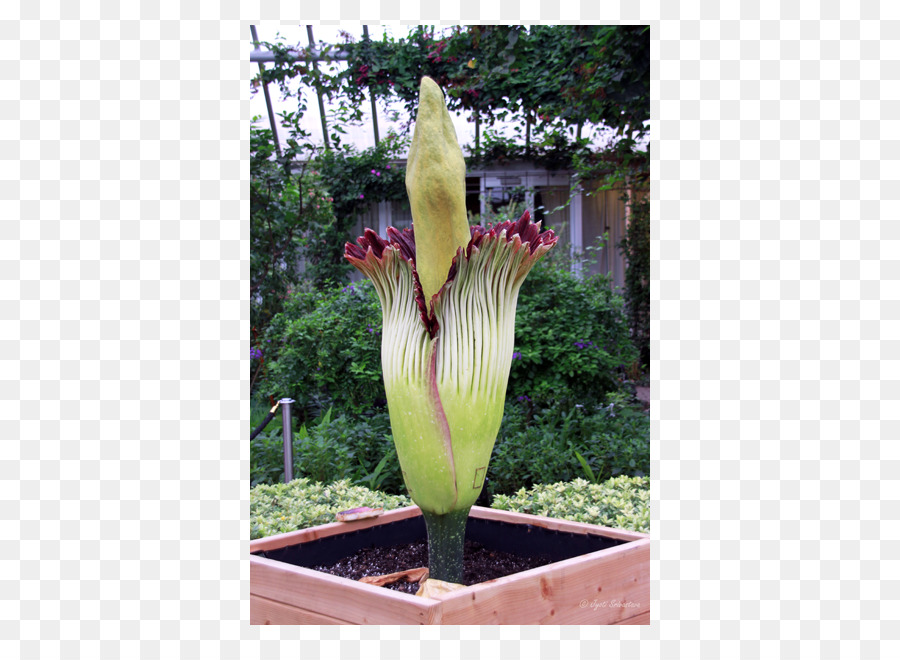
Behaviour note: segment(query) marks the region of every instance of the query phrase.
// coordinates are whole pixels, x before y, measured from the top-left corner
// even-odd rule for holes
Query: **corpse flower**
[[[558,240],[551,230],[542,232],[526,211],[518,221],[468,228],[465,206],[465,164],[441,91],[431,79],[423,77],[414,136],[408,160],[406,182],[413,215],[413,227],[402,231],[389,227],[386,240],[368,228],[356,244],[346,243],[345,258],[373,281],[383,310],[382,367],[392,429],[403,477],[411,498],[422,510],[428,533],[430,578],[461,583],[465,524],[470,509],[480,494],[502,416],[513,350],[516,303],[520,287],[531,268]]]

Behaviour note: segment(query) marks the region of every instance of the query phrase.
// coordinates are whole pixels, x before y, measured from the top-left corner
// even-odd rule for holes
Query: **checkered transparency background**
[[[622,657],[899,657],[900,457],[898,251],[900,208],[900,10],[895,3],[636,3],[462,2],[430,5],[402,2],[303,4],[255,3],[244,16],[234,1],[208,17],[196,3],[1,3],[0,20],[0,441],[0,658],[301,657],[513,657],[556,658],[621,652]],[[419,7],[423,21],[641,21],[653,24],[653,526],[653,625],[626,629],[560,628],[250,627],[248,599],[248,231],[249,21],[261,18],[292,23],[412,18]]]

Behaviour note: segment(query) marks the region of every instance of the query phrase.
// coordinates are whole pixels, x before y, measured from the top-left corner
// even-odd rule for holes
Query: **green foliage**
[[[328,213],[329,207],[315,209],[316,204],[305,204],[306,187],[315,193],[317,182],[309,177],[295,177],[288,172],[286,163],[271,159],[273,151],[271,131],[251,128],[251,173],[250,199],[251,279],[250,283],[251,305],[251,324],[260,330],[282,307],[284,298],[289,289],[297,280],[297,267],[303,244],[303,233],[314,218]]]
[[[508,403],[488,469],[487,489],[491,494],[510,493],[531,484],[570,480],[576,477],[590,475],[593,482],[624,474],[636,476],[649,475],[650,419],[644,412],[611,394],[607,406],[591,408],[577,406],[565,412],[558,407],[536,410],[526,404]]]
[[[252,486],[262,483],[276,483],[284,481],[283,441],[282,428],[274,418],[268,427],[251,440],[251,465],[250,474]]]
[[[593,483],[597,483],[598,479],[593,470],[588,463],[580,453],[576,451],[575,455],[581,465],[586,477],[589,482]]]
[[[285,294],[302,283],[296,267],[302,256],[305,267],[302,286],[320,289],[347,280],[350,267],[342,257],[342,247],[363,208],[373,202],[406,200],[402,168],[395,162],[406,146],[401,138],[389,135],[375,148],[362,151],[339,145],[343,126],[358,122],[371,94],[384,101],[401,101],[411,122],[417,108],[419,80],[427,74],[443,86],[450,111],[472,110],[488,125],[497,119],[518,119],[518,135],[511,140],[485,132],[484,143],[472,151],[469,167],[525,156],[551,169],[574,168],[582,182],[595,179],[644,181],[649,173],[649,152],[635,149],[636,141],[646,133],[649,116],[649,28],[645,26],[564,26],[459,26],[436,31],[432,26],[416,26],[404,37],[317,45],[322,57],[343,49],[347,65],[315,59],[312,53],[280,43],[264,43],[275,55],[275,62],[252,82],[277,82],[286,96],[297,96],[297,111],[282,114],[282,124],[289,132],[283,156],[275,159],[271,131],[251,129],[251,324],[261,332],[271,318],[281,310]],[[310,135],[300,127],[312,88],[342,100],[338,116],[330,119],[330,141],[324,150],[310,143]],[[620,137],[610,148],[594,149],[587,141],[569,138],[575,127],[602,124],[618,129]],[[297,177],[290,164],[305,158],[308,167]],[[299,93],[291,81],[297,77],[304,84]]]
[[[497,496],[492,503],[493,508],[601,525],[645,533],[650,533],[650,481],[648,477],[631,477],[621,476],[599,483],[590,483],[582,479],[547,485],[537,485],[529,490],[522,489],[511,496]]]
[[[408,139],[390,132],[377,146],[362,150],[357,149],[351,145],[320,151],[311,166],[327,185],[329,198],[333,200],[334,222],[318,226],[310,238],[306,256],[310,264],[310,271],[307,275],[315,288],[322,289],[331,285],[348,281],[354,268],[343,258],[345,241],[351,239],[351,231],[356,224],[360,213],[375,203],[386,201],[402,201],[408,204],[405,186],[405,166],[397,164],[408,145]]]
[[[278,399],[287,396],[295,399],[299,418],[306,419],[334,405],[338,410],[363,411],[383,407],[385,400],[380,353],[381,307],[372,285],[368,280],[329,290],[297,293],[286,300],[284,311],[272,320],[267,333],[269,350],[266,381],[261,384],[262,391]]]
[[[356,418],[340,415],[332,420],[324,419],[305,433],[302,427],[295,444],[295,473],[319,481],[330,481],[343,478],[357,484],[364,485],[397,494],[405,492],[398,460],[390,431],[389,417],[385,414],[377,414],[370,417]]]
[[[396,494],[406,492],[390,430],[388,413],[377,413],[363,417],[352,417],[345,414],[333,416],[330,408],[324,415],[307,423],[299,424],[295,421],[293,435],[293,470],[295,475],[323,482],[346,479],[353,483]],[[272,420],[268,428],[251,441],[251,486],[266,483],[278,483],[284,480],[283,459],[283,437],[281,425]]]
[[[343,480],[328,484],[317,483],[305,478],[298,478],[287,484],[259,485],[250,490],[250,518],[251,540],[328,523],[335,521],[335,514],[341,511],[362,506],[379,507],[389,510],[411,505],[411,501],[404,496],[393,496],[352,485],[348,481]]]
[[[351,146],[320,151],[305,141],[309,135],[300,128],[301,112],[290,112],[282,114],[282,126],[289,131],[288,145],[280,158],[275,158],[272,131],[251,127],[251,301],[251,324],[261,332],[274,315],[281,311],[286,294],[303,282],[307,288],[322,289],[348,281],[353,270],[343,257],[343,247],[358,219],[359,213],[374,202],[406,199],[403,167],[396,163],[409,140],[391,133],[374,148],[359,150]],[[306,158],[299,172],[295,171],[295,161],[302,154]],[[298,269],[302,259],[303,273]]]
[[[594,482],[622,474],[639,476],[649,474],[650,417],[616,393],[610,395],[606,406],[592,408],[576,407],[564,412],[558,408],[542,410],[518,403],[508,403],[490,463],[486,488],[488,494],[510,494],[523,487],[584,476],[589,472]],[[394,494],[406,494],[394,446],[387,411],[360,416],[327,413],[318,419],[295,425],[293,437],[294,474],[324,482],[342,479]],[[279,415],[251,444],[251,485],[283,482],[283,443]]]
[[[620,244],[620,248],[627,262],[625,278],[625,291],[626,309],[634,343],[639,353],[639,366],[643,369],[648,369],[650,362],[650,285],[651,281],[650,270],[650,209],[649,200],[645,195],[631,204],[629,221],[625,238]]]
[[[361,151],[352,146],[324,151],[318,155],[315,165],[324,179],[330,182],[336,215],[343,218],[354,217],[373,202],[388,201],[403,201],[407,199],[405,184],[405,165],[395,163],[401,159],[409,145],[409,138],[390,133],[375,146]]]
[[[493,508],[603,525],[645,533],[650,532],[649,481],[648,477],[619,477],[594,485],[582,479],[546,485],[538,485],[529,490],[522,489],[510,496],[497,496],[492,504]],[[250,490],[250,514],[251,540],[333,522],[337,512],[362,506],[383,507],[386,511],[411,505],[411,501],[405,496],[394,496],[350,484],[347,480],[325,483],[314,482],[306,478],[298,478],[288,484],[259,485]]]
[[[515,351],[508,388],[509,398],[527,397],[536,406],[593,404],[618,387],[620,374],[637,358],[624,317],[622,299],[612,292],[606,280],[596,277],[580,280],[569,272],[539,264],[525,281],[518,301]],[[297,401],[297,408],[315,416],[333,404],[338,410],[366,411],[383,407],[385,399],[380,358],[381,308],[371,283],[365,281],[323,292],[300,292],[286,299],[284,312],[273,318],[266,336],[267,376],[260,391],[277,399],[288,395]]]
[[[489,129],[485,130],[480,143],[469,148],[469,155],[466,160],[468,170],[474,170],[519,160],[529,160],[552,171],[572,168],[575,163],[588,157],[591,152],[586,139],[572,139],[564,129],[557,127],[548,129],[533,139],[526,138],[522,143],[523,125],[513,126],[514,137],[507,137]]]
[[[489,126],[497,120],[511,119],[522,125],[528,124],[538,141],[544,132],[554,134],[565,128],[600,124],[615,128],[629,149],[648,131],[650,87],[650,31],[648,26],[559,25],[551,26],[491,25],[463,26],[441,29],[421,25],[412,27],[406,36],[396,39],[386,33],[379,41],[365,38],[355,43],[348,35],[346,44],[319,46],[325,56],[339,49],[346,54],[347,66],[316,64],[307,49],[292,50],[277,42],[264,45],[275,53],[276,63],[255,79],[279,83],[285,96],[294,94],[287,82],[296,77],[330,96],[342,97],[346,123],[358,121],[371,96],[389,103],[398,101],[404,108],[410,125],[416,113],[420,77],[431,76],[444,90],[450,111],[470,110]],[[306,109],[302,95],[298,95],[301,111]]]
[[[619,386],[618,377],[636,357],[623,312],[622,298],[613,293],[607,280],[600,275],[579,280],[574,274],[540,263],[529,275],[522,288],[517,307],[515,352],[508,389],[510,398],[526,397],[539,406],[576,403],[589,404],[602,400],[605,395]]]
[[[640,127],[649,116],[650,34],[648,26],[559,25],[555,26],[481,25],[454,28],[437,32],[430,26],[414,26],[406,38],[395,39],[386,34],[380,41],[364,40],[342,44],[350,65],[339,77],[346,93],[362,103],[364,90],[403,102],[412,117],[414,112],[419,78],[428,74],[447,91],[449,110],[468,109],[482,114],[489,123],[516,113],[550,124],[561,118],[565,124],[602,123],[615,128],[625,125]]]

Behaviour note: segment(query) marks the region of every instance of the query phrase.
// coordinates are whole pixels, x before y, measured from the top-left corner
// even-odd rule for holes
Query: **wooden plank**
[[[250,594],[250,625],[346,625],[350,622],[337,619],[268,599]]]
[[[649,581],[650,539],[636,541],[469,587],[441,598],[442,607],[441,622],[447,624],[611,624],[620,622],[649,607]]]
[[[366,584],[301,567],[251,555],[251,594],[302,609],[313,610],[326,616],[358,624],[427,624],[440,622],[440,603],[437,601]]]
[[[627,619],[620,621],[618,625],[650,625],[650,614],[649,610],[647,611]]]
[[[337,624],[491,624],[649,624],[649,535],[592,525],[473,506],[472,515],[480,518],[532,525],[555,530],[585,534],[591,533],[630,541],[625,544],[462,589],[437,599],[422,598],[251,555],[251,623],[271,622]],[[421,515],[417,506],[390,511],[379,517],[346,523],[334,523],[251,542],[251,552],[273,549]]]
[[[535,515],[474,506],[471,511],[470,516],[484,519],[531,525],[548,529],[584,534],[593,534],[631,541],[650,538],[648,534],[618,529],[597,525],[558,519]]]
[[[420,507],[410,506],[388,511],[380,516],[373,518],[368,518],[350,522],[340,522],[330,523],[292,532],[284,533],[250,541],[250,552],[252,553],[271,550],[338,534],[350,532],[421,515]]]

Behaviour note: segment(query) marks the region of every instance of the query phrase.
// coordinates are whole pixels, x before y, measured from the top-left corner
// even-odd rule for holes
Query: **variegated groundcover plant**
[[[531,267],[558,241],[552,230],[542,231],[526,211],[518,221],[488,226],[468,226],[465,204],[465,164],[442,92],[434,80],[422,78],[415,129],[407,164],[406,184],[413,216],[413,227],[402,231],[390,227],[385,240],[368,228],[356,244],[346,243],[345,257],[374,282],[383,310],[382,366],[393,435],[404,480],[411,498],[422,510],[428,533],[430,578],[461,584],[465,526],[469,511],[480,494],[502,416],[513,351],[516,304],[520,288]]]

